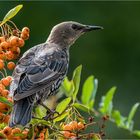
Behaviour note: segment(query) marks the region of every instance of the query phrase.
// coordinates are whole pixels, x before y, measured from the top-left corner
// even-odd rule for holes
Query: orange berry
[[[7,76],[6,78],[11,82],[13,80],[12,76]]]
[[[19,136],[15,136],[14,135],[13,140],[21,140],[23,139]]]
[[[22,138],[26,138],[28,134],[28,133],[24,131],[23,130],[22,135],[23,133]]]
[[[14,138],[11,134],[7,136],[6,135],[7,140],[14,140]]]
[[[6,126],[5,128],[4,126],[3,133],[6,135],[10,135],[12,130],[13,129],[8,126]]]
[[[30,33],[30,29],[28,27],[24,27],[21,32],[24,34],[29,34]]]
[[[2,51],[0,53],[0,59],[2,59],[2,60],[6,58],[5,53],[6,52]]]
[[[7,97],[9,95],[9,91],[5,89],[6,90],[3,90],[1,94],[3,97]]]
[[[13,103],[13,99],[10,97],[8,97],[7,100],[12,103]]]
[[[9,70],[13,70],[15,67],[16,66],[14,62],[8,62],[7,67]]]
[[[0,43],[4,42],[5,41],[5,37],[0,37]]]
[[[17,51],[17,46],[12,46],[10,49],[10,51],[14,52]]]
[[[0,102],[0,110],[1,112],[5,112],[8,111],[8,106],[5,104]]]
[[[5,87],[1,82],[0,84],[0,89],[1,87],[3,91],[5,88]]]
[[[10,46],[8,42],[5,41],[1,43],[0,46],[2,49],[3,50],[7,50],[9,47]]]
[[[20,37],[24,40],[27,40],[29,38],[29,34],[24,34],[22,32]]]
[[[6,57],[8,60],[12,60],[14,57],[14,55],[12,51],[7,51],[6,53]]]
[[[45,135],[44,137],[44,133],[41,132],[39,135],[39,138],[44,139]]]
[[[25,43],[25,41],[21,38],[19,38],[19,45],[17,46],[22,47],[23,47]]]
[[[26,129],[22,131],[23,136],[22,137],[22,138],[26,138],[29,132],[30,131]]]
[[[10,38],[10,42],[11,46],[18,46],[19,42],[19,38],[15,36],[13,36]]]
[[[4,136],[3,130],[0,130],[0,138],[1,140],[5,139],[5,134]]]
[[[75,121],[70,122],[69,124],[72,128],[72,130],[76,130],[78,127],[78,123]]]
[[[6,115],[1,112],[0,113],[0,121],[3,120],[3,119],[5,116]]]
[[[4,62],[1,58],[0,60],[0,69],[3,69],[4,67]]]
[[[19,128],[16,128],[12,129],[12,133],[11,131],[12,135],[14,135],[20,133],[21,133],[21,129]]]
[[[3,89],[4,88],[0,87],[0,93],[2,93]]]
[[[6,115],[4,118],[3,122],[7,124],[8,124],[10,119],[10,115]]]
[[[13,54],[18,56],[20,53],[20,48],[19,47],[15,47],[13,51],[12,49],[13,53]]]
[[[84,124],[81,122],[79,122],[78,125],[78,129],[80,130],[85,128]]]
[[[7,87],[8,86],[10,85],[10,82],[8,78],[5,78],[1,79],[2,84]]]
[[[72,135],[71,134],[69,131],[63,131],[63,135],[68,138]]]
[[[67,124],[63,126],[63,130],[67,130],[71,131],[72,130],[72,126],[68,124]]]
[[[0,51],[1,53],[3,49],[2,48],[0,44]]]

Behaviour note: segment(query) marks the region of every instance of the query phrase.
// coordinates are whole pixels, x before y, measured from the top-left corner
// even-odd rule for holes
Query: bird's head
[[[71,46],[81,35],[87,32],[100,29],[104,29],[102,28],[104,27],[98,26],[85,25],[77,22],[69,21],[67,22],[63,22],[59,24],[58,24],[52,28],[51,32],[47,40],[49,42],[57,44],[63,47],[67,46]]]

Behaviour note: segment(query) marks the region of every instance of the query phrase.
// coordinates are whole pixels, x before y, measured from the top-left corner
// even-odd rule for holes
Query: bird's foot
[[[47,113],[45,117],[42,118],[47,121],[49,120],[53,120],[55,114],[59,115],[59,113],[57,111],[53,110],[49,110],[51,109],[47,110]]]

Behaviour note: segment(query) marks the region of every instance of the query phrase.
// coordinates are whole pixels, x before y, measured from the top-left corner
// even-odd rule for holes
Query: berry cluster
[[[104,130],[105,126],[105,122],[109,119],[109,116],[107,115],[104,116],[98,121],[100,122],[96,122],[93,117],[90,117],[89,116],[87,124],[84,119],[84,117],[81,122],[73,121],[68,122],[70,123],[65,123],[65,121],[62,125],[61,123],[62,130],[61,135],[62,133],[62,136],[60,136],[66,140],[71,139],[77,140],[78,138],[78,140],[87,139],[100,139],[104,138],[105,134]],[[98,132],[97,133],[94,129],[94,127],[99,128]],[[91,132],[89,133],[87,133],[89,130],[89,128]],[[87,129],[88,127],[88,131],[86,131]]]
[[[12,21],[9,22],[13,25],[10,25],[6,23],[5,24],[1,26],[0,39],[0,77],[1,75],[0,84],[0,124],[2,124],[6,127],[0,128],[0,139],[22,139],[27,138],[28,130],[26,129],[22,130],[18,128],[11,128],[5,125],[9,124],[8,123],[10,118],[11,107],[13,103],[13,101],[11,97],[9,95],[9,87],[12,81],[12,77],[11,76],[7,76],[7,70],[13,70],[15,67],[16,66],[14,60],[17,59],[20,54],[20,50],[25,44],[25,39],[26,41],[29,37],[29,35],[30,31],[28,27],[24,27],[21,32]]]
[[[21,32],[19,29],[14,29],[12,30],[11,28],[11,32],[7,34],[6,33],[5,35],[3,30],[3,35],[1,32],[0,41],[0,59],[5,61],[6,60],[12,60],[17,59],[20,53],[20,48],[24,46],[25,42],[29,37],[29,35],[30,31],[28,27],[24,27]],[[13,63],[8,64],[7,66],[10,70],[13,69]],[[0,67],[1,70],[4,66],[4,64],[2,61],[3,64],[1,64]],[[8,27],[10,28],[9,25]]]
[[[63,125],[63,130],[65,130],[61,133],[65,136],[63,137],[70,138],[76,138],[76,133],[79,131],[84,130],[85,126],[82,122],[72,121],[68,124]]]
[[[48,129],[45,127],[38,125],[36,127],[35,125],[34,135],[34,139],[39,140],[43,140],[47,139],[48,135],[47,137],[48,133]]]
[[[16,140],[26,139],[28,135],[29,131],[29,129],[26,129],[28,128],[22,130],[19,128],[11,128],[7,126],[3,128],[4,129],[0,131],[0,139]]]
[[[2,78],[0,81],[0,96],[6,98],[7,98],[7,100],[12,103],[13,103],[12,98],[8,96],[9,94],[9,90],[7,90],[7,89],[10,84],[12,80],[12,77],[10,76],[5,77],[7,78]],[[0,102],[0,123],[4,123],[8,124],[9,119],[10,117],[9,113],[11,109],[11,107],[4,103]]]

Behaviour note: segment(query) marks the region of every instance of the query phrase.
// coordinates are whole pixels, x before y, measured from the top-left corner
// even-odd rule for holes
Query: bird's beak
[[[86,25],[83,30],[85,32],[89,32],[89,31],[102,29],[104,28],[101,26],[96,26]]]

